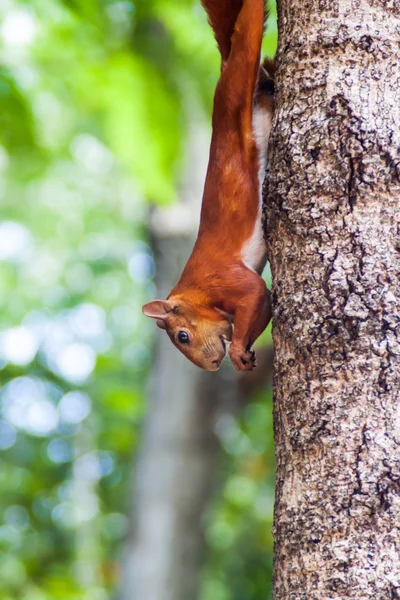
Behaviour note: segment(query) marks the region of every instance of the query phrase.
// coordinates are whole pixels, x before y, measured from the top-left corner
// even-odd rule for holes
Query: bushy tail
[[[207,13],[209,22],[213,30],[221,56],[223,64],[228,59],[231,48],[231,39],[237,19],[243,4],[243,0],[201,0],[203,6]]]
[[[265,8],[264,0],[242,0],[240,11],[233,26],[232,32],[224,31],[224,52],[228,52],[228,46],[226,41],[229,35],[229,53],[225,61],[223,59],[221,76],[217,86],[214,99],[213,128],[215,132],[220,131],[222,135],[228,130],[239,132],[243,145],[250,148],[252,136],[252,118],[254,94],[259,73],[261,44],[264,30]],[[227,12],[232,3],[227,0],[204,1],[207,11],[209,2],[213,6],[219,4],[224,6]],[[218,28],[219,44],[222,43],[222,28]],[[236,9],[239,3],[235,2]]]
[[[245,0],[201,0],[203,6],[208,16],[209,22],[213,30],[221,56],[222,63],[227,62],[231,49],[231,42],[236,22]],[[267,0],[264,0],[264,28],[268,15],[268,11],[266,5]]]

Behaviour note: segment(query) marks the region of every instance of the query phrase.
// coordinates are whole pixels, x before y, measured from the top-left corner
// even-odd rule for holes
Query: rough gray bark
[[[400,6],[397,0],[279,0],[279,45],[277,115],[270,142],[269,177],[266,192],[266,234],[273,276],[275,365],[274,398],[277,480],[275,520],[274,600],[370,599],[385,600],[400,598],[400,208],[399,164],[400,158]]]

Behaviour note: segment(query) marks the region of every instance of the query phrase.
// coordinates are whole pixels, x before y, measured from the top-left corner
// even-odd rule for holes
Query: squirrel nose
[[[219,367],[222,361],[220,360],[222,359],[217,359],[212,361],[214,365],[215,364],[218,368]]]

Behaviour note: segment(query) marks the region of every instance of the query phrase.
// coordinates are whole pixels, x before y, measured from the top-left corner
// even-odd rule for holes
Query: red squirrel
[[[207,174],[205,183],[198,236],[191,255],[178,282],[166,300],[155,300],[143,305],[143,313],[156,320],[159,327],[166,330],[173,344],[194,364],[209,371],[218,371],[229,344],[229,357],[238,371],[251,371],[256,365],[253,344],[269,323],[271,316],[269,293],[261,276],[266,260],[266,251],[261,222],[261,190],[265,167],[265,156],[274,108],[274,61],[266,59],[260,67],[260,55],[265,16],[264,0],[202,0],[215,36],[221,56],[221,74],[215,91],[212,121],[212,136]]]

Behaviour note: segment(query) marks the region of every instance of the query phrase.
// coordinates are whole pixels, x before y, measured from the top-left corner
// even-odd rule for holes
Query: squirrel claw
[[[233,364],[238,371],[252,371],[256,366],[256,356],[255,351],[246,350],[242,349],[236,349],[231,346],[229,352],[230,357]]]

